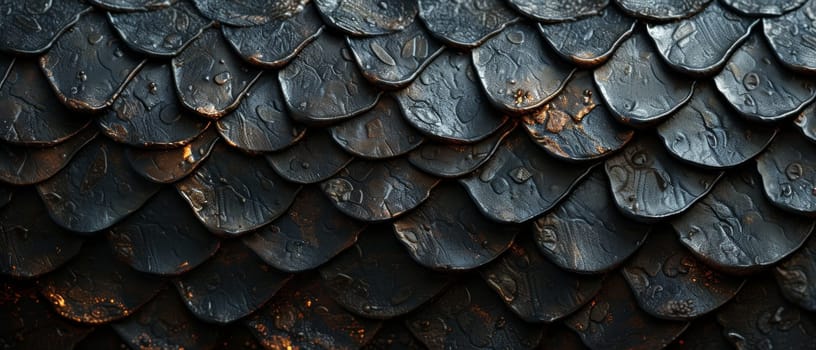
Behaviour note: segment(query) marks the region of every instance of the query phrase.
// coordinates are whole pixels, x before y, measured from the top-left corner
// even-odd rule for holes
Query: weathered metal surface
[[[108,19],[120,38],[133,50],[149,56],[164,57],[176,56],[194,40],[199,37],[204,30],[210,26],[213,22],[200,15],[193,5],[187,1],[178,1],[176,4],[152,11],[125,13],[107,12]]]
[[[574,21],[549,24],[543,23],[539,24],[539,28],[545,40],[556,52],[576,65],[583,68],[589,68],[597,66],[607,61],[618,47],[633,33],[637,20],[624,15],[614,6],[610,6],[598,14]]]

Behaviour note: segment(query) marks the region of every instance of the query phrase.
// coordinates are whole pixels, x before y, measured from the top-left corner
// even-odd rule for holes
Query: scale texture
[[[0,1],[0,349],[816,349],[816,81],[816,0],[462,0],[77,0]]]

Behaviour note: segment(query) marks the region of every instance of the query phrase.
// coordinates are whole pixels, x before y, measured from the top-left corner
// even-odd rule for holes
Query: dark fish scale
[[[777,121],[796,114],[816,97],[816,85],[809,79],[800,75],[793,74],[778,63],[767,43],[755,33],[733,54],[723,70],[714,78],[717,88],[731,105],[743,116],[749,119],[759,121]]]
[[[302,10],[308,1],[306,0],[280,0],[276,1],[260,0],[227,1],[215,0],[192,0],[195,5],[205,16],[228,25],[239,26],[254,26],[264,24],[276,19],[287,18],[293,16]]]
[[[516,14],[502,0],[466,1],[452,3],[442,0],[419,0],[419,17],[423,20],[430,32],[446,43],[453,46],[467,49],[479,46],[489,37],[498,33],[508,25],[520,20]]]
[[[350,35],[380,35],[402,30],[413,22],[419,10],[417,0],[315,0],[316,5],[325,21],[334,28]]]
[[[363,75],[368,81],[385,89],[403,88],[412,82],[432,60],[444,50],[445,46],[429,34],[420,21],[416,21],[402,30],[392,34],[370,37],[358,37],[348,36],[346,40]]]
[[[471,278],[445,291],[436,301],[414,314],[410,315],[405,322],[413,334],[429,349],[449,349],[458,348],[481,349],[534,349],[542,337],[542,328],[536,324],[526,323],[507,310],[496,295],[481,281],[476,278]]]
[[[816,73],[816,48],[814,44],[816,37],[816,27],[813,23],[813,17],[816,10],[816,1],[807,1],[805,5],[792,12],[779,17],[771,17],[763,19],[764,34],[777,57],[784,64],[793,69],[809,73]]]
[[[163,284],[161,280],[137,272],[115,258],[103,240],[88,240],[76,258],[63,268],[47,275],[38,281],[40,292],[56,311],[60,315],[73,321],[89,324],[102,324],[127,317],[153,298]]]
[[[382,92],[367,83],[355,64],[351,52],[339,36],[329,33],[325,33],[306,46],[301,53],[279,72],[279,78],[287,106],[296,120],[312,124],[326,124],[350,118],[374,107],[379,99]]]
[[[774,274],[782,293],[788,300],[809,311],[816,311],[816,286],[814,286],[813,281],[816,276],[816,240],[812,236],[803,247],[775,267]]]
[[[695,256],[709,265],[731,273],[747,274],[772,266],[792,253],[802,245],[813,230],[814,221],[785,212],[771,205],[763,194],[761,180],[753,169],[747,167],[731,172],[718,183],[709,195],[698,202],[682,215],[670,221],[681,241]]]
[[[520,235],[516,242],[512,245],[507,253],[480,271],[483,278],[509,308],[517,315],[527,322],[553,322],[573,313],[592,298],[600,289],[603,276],[579,275],[565,271],[542,256],[530,238]],[[557,289],[551,288],[556,285],[561,286]]]
[[[122,146],[98,137],[79,151],[72,162],[56,175],[45,181],[36,185],[37,189],[47,208],[50,218],[59,225],[70,230],[83,233],[91,233],[106,229],[138,209],[159,190],[159,186],[142,178],[128,166]]]
[[[328,130],[313,129],[303,139],[292,146],[280,152],[266,154],[266,160],[275,172],[287,180],[296,183],[309,184],[323,181],[333,176],[353,160],[353,156],[344,152],[342,148],[332,140]]]
[[[388,220],[403,215],[408,211],[415,208],[428,198],[431,190],[439,183],[439,179],[430,176],[412,167],[405,158],[397,158],[377,162],[360,160],[351,163],[340,171],[337,175],[321,183],[321,188],[335,207],[345,214],[359,220],[372,222]]]
[[[722,306],[738,293],[744,282],[741,278],[718,273],[699,260],[695,259],[691,253],[683,248],[678,239],[668,227],[662,227],[658,231],[651,234],[642,248],[623,267],[622,272],[634,294],[640,308],[655,317],[672,320],[691,320],[710,312]]]
[[[276,19],[262,25],[246,27],[237,27],[226,25],[221,26],[223,35],[239,55],[247,62],[269,69],[281,68],[298,55],[303,49],[307,45],[317,38],[323,32],[323,25],[314,6],[310,5],[305,5],[304,9],[291,17]]]
[[[217,327],[204,323],[194,317],[186,310],[182,301],[174,291],[168,288],[161,292],[147,304],[131,317],[126,320],[111,324],[114,329],[124,341],[134,348],[145,348],[168,349],[172,348],[195,349],[202,349],[213,348],[216,344],[218,336]]]
[[[606,8],[610,1],[608,0],[585,0],[544,2],[532,0],[509,0],[509,5],[520,12],[537,20],[547,22],[561,22],[570,21],[589,16],[598,14]]]
[[[714,2],[701,12],[692,17],[680,21],[647,25],[647,32],[654,42],[661,57],[673,68],[688,75],[697,76],[707,76],[715,74],[720,71],[731,54],[748,38],[753,27],[758,24],[760,20],[740,17],[718,3]]]
[[[171,66],[167,64],[147,64],[127,85],[110,109],[96,120],[99,127],[106,136],[118,142],[138,147],[163,148],[177,147],[187,144],[209,127],[210,122],[191,113],[184,109],[176,97],[173,85]]]
[[[645,127],[654,125],[665,119],[690,100],[695,86],[695,81],[673,73],[655,53],[652,44],[645,34],[638,33],[624,42],[607,63],[594,71],[595,82],[606,104],[619,121],[634,127]]]
[[[301,186],[287,182],[280,177],[258,157],[253,157],[228,148],[225,144],[217,144],[206,162],[199,167],[189,176],[174,185],[200,221],[210,230],[216,233],[234,236],[244,234],[269,223],[285,212],[300,191]]]
[[[489,39],[481,46],[472,50],[472,58],[474,66],[485,93],[494,105],[505,112],[514,113],[526,112],[541,106],[563,89],[574,73],[575,68],[564,62],[557,55],[546,49],[536,30],[531,26],[523,24],[516,24],[508,27],[500,34]]]
[[[381,99],[379,103],[372,109],[357,117],[332,127],[331,131],[333,139],[346,151],[360,157],[374,159],[389,158],[399,156],[411,151],[422,144],[424,137],[406,122],[396,101],[389,96]]]
[[[545,40],[557,53],[579,67],[584,68],[591,68],[604,63],[612,56],[615,51],[634,31],[637,20],[624,15],[614,6],[610,6],[598,14],[577,20],[551,24],[540,23],[539,28]]]
[[[630,15],[654,21],[664,21],[682,19],[693,15],[705,9],[714,0],[685,0],[681,1],[667,0],[615,0],[616,4],[622,9]]]
[[[632,349],[641,350],[662,348],[666,346],[681,334],[688,326],[689,322],[671,321],[653,318],[638,307],[636,300],[622,276],[618,273],[614,273],[606,278],[598,294],[580,310],[569,317],[565,320],[566,325],[580,336],[585,345],[592,349]]]
[[[814,152],[816,147],[800,134],[787,128],[768,148],[767,151],[756,157],[757,169],[762,179],[764,192],[767,198],[775,205],[783,209],[796,213],[811,216],[816,216],[816,156]]]
[[[71,162],[75,154],[83,147],[94,139],[99,132],[93,128],[88,128],[68,140],[53,146],[38,148],[34,147],[5,144],[0,143],[0,180],[15,185],[32,185],[49,179]]]
[[[723,328],[723,333],[731,344],[736,347],[763,349],[793,348],[808,349],[816,349],[816,343],[812,342],[816,334],[816,318],[813,313],[802,310],[785,300],[769,274],[759,274],[749,281],[733,301],[724,307],[717,315],[717,321]]]
[[[219,251],[213,258],[175,280],[174,284],[186,307],[195,315],[202,320],[210,323],[225,324],[233,322],[256,311],[272,298],[275,294],[289,279],[291,275],[274,269],[267,265],[247,247],[237,240],[224,241]]]
[[[102,8],[114,11],[151,11],[160,10],[168,7],[180,0],[88,0],[88,2],[96,6],[102,7]]]
[[[188,211],[186,203],[172,187],[166,186],[142,208],[108,230],[107,238],[110,248],[116,256],[138,271],[162,275],[178,275],[186,273],[211,257],[219,249],[219,241]]]
[[[36,63],[31,60],[20,60],[14,62],[3,78],[0,89],[0,139],[9,143],[44,146],[57,144],[64,141],[78,133],[90,123],[91,119],[86,116],[71,112],[66,107],[59,103],[54,103],[58,98],[54,93]]]
[[[484,218],[473,203],[468,200],[467,193],[454,182],[448,182],[434,189],[426,202],[407,215],[394,221],[393,226],[398,239],[407,249],[412,258],[425,267],[441,270],[466,270],[479,267],[496,258],[508,248],[519,230],[517,227],[495,223]]]
[[[290,272],[300,272],[319,267],[356,242],[358,234],[365,228],[365,224],[349,219],[336,209],[317,186],[307,186],[299,194],[287,213],[243,239],[245,244],[267,263],[280,270]]]
[[[722,0],[722,2],[737,11],[745,15],[752,16],[774,16],[781,15],[794,10],[807,2],[809,0],[792,0],[786,1],[764,0]]]
[[[588,174],[593,165],[564,163],[545,155],[528,137],[517,130],[507,138],[492,157],[475,172],[459,180],[483,214],[493,220],[509,223],[522,223],[551,209],[569,193],[575,184]]]
[[[370,225],[360,236],[357,243],[320,268],[321,285],[336,302],[351,312],[368,318],[387,319],[413,311],[436,295],[445,287],[449,280],[447,275],[426,269],[416,264],[409,256],[393,233],[391,225]]]
[[[130,167],[140,175],[148,180],[159,183],[173,183],[186,177],[194,171],[208,158],[219,139],[215,132],[211,130],[204,133],[186,145],[172,149],[160,150],[128,148],[126,154]]]
[[[227,45],[224,38],[218,30],[211,28],[206,31],[172,60],[172,65],[176,90],[179,98],[183,106],[207,118],[217,119],[237,108],[249,89],[263,72],[247,66],[235,56]]]
[[[266,152],[279,151],[300,140],[303,136],[306,129],[293,121],[285,106],[277,77],[273,74],[266,74],[261,77],[248,93],[245,99],[235,111],[217,121],[217,129],[224,141],[247,152]]]
[[[83,243],[83,239],[61,228],[50,220],[44,218],[48,215],[44,205],[32,187],[28,187],[17,191],[11,204],[0,209],[0,255],[4,257],[0,261],[0,273],[19,278],[26,278],[35,277],[53,271],[78,254]]]
[[[39,58],[39,64],[60,101],[71,109],[81,112],[98,112],[110,106],[123,90],[125,86],[136,74],[146,62],[127,50],[126,46],[117,36],[103,14],[98,12],[91,12],[81,18],[79,22],[58,38],[53,48]]]
[[[465,175],[475,170],[487,161],[499,147],[504,139],[516,128],[516,121],[509,121],[489,137],[478,142],[469,144],[455,144],[432,141],[428,141],[418,148],[408,154],[408,158],[412,165],[432,175],[444,178],[453,178]]]
[[[567,198],[551,211],[533,221],[532,234],[539,251],[560,268],[580,273],[600,273],[613,269],[638,250],[651,230],[649,225],[638,223],[627,218],[611,205],[612,195],[608,190],[606,177],[601,169],[595,169],[584,181],[575,188]]]
[[[739,118],[725,102],[712,83],[702,82],[696,86],[694,98],[665,122],[659,125],[656,129],[666,148],[673,155],[694,165],[711,168],[725,168],[737,166],[754,158],[768,146],[777,134],[777,127],[746,123]]]
[[[603,102],[588,71],[582,71],[577,73],[561,92],[541,108],[522,116],[521,123],[532,140],[554,157],[569,161],[586,161],[606,157],[624,147],[633,137],[635,132],[624,125],[616,122]]]
[[[171,5],[170,1],[156,1],[150,0],[154,6],[157,2],[163,2],[159,8],[151,7],[152,11],[125,13],[107,12],[108,19],[113,27],[125,43],[133,50],[149,56],[160,57],[170,57],[178,55],[185,47],[202,34],[205,29],[212,25],[212,21],[203,17],[189,1],[181,1]]]
[[[93,9],[79,0],[51,1],[21,1],[7,0],[2,2],[3,10],[3,17],[0,21],[0,50],[23,54],[39,54],[48,50],[61,34],[77,22],[81,16]]]

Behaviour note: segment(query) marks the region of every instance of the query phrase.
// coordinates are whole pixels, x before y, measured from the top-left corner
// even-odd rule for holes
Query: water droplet
[[[83,82],[87,80],[87,76],[85,72],[85,71],[80,70],[77,74],[76,77],[77,80],[83,81]]]
[[[532,172],[530,171],[525,167],[519,167],[512,170],[511,169],[510,175],[511,177],[516,183],[521,184],[525,182],[533,176]]]
[[[100,42],[104,38],[101,34],[96,32],[93,32],[89,34],[87,38],[88,42],[92,45],[94,45]]]
[[[796,162],[789,164],[786,168],[786,176],[787,176],[789,180],[793,181],[799,179],[803,175],[804,171],[804,170],[801,164],[797,162]]]
[[[496,178],[495,180],[490,182],[491,187],[496,194],[502,194],[506,192],[509,188],[509,185],[507,181],[503,178]]]
[[[751,91],[757,88],[760,83],[760,79],[758,75],[757,74],[752,72],[752,73],[747,74],[743,79],[743,84],[745,88],[749,91]]]
[[[223,85],[229,82],[232,78],[231,74],[229,72],[225,71],[225,72],[218,73],[214,78],[214,82],[219,85]]]
[[[520,31],[511,31],[506,34],[507,39],[512,43],[517,44],[522,44],[525,40],[524,33]]]
[[[784,183],[786,184],[782,184],[780,188],[780,195],[784,197],[789,197],[791,196],[793,191],[791,185],[788,183]]]
[[[156,94],[158,89],[158,85],[154,82],[150,82],[148,85],[148,91],[152,94]]]

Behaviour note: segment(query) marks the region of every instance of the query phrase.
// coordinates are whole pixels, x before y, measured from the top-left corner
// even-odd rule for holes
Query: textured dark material
[[[454,183],[448,182],[434,189],[426,203],[407,215],[394,222],[394,230],[401,243],[406,247],[413,258],[422,265],[433,269],[454,270],[465,270],[478,267],[496,258],[508,248],[516,235],[518,228],[489,221],[481,215],[475,205],[468,203],[467,194],[463,189]]]
[[[121,95],[104,115],[97,119],[98,125],[107,136],[118,142],[140,147],[173,147],[181,146],[189,142],[203,132],[210,125],[208,121],[196,117],[184,110],[175,95],[170,64],[158,65],[148,64],[127,85]]]
[[[287,105],[296,120],[314,124],[324,124],[346,119],[372,108],[377,102],[381,93],[378,89],[368,85],[355,64],[352,54],[341,37],[326,32],[307,46],[303,50],[293,61],[278,73]]]
[[[191,174],[210,154],[219,139],[215,132],[209,130],[185,146],[164,150],[150,150],[130,148],[126,153],[131,167],[140,175],[151,181],[162,183],[173,183]]]
[[[3,236],[0,240],[0,253],[3,257],[0,261],[0,272],[6,275],[25,278],[38,276],[54,270],[75,256],[83,245],[83,239],[59,227],[50,220],[42,220],[48,215],[45,207],[40,199],[31,187],[17,192],[10,205],[0,209],[0,232]]]
[[[124,146],[99,138],[83,148],[66,168],[53,177],[37,185],[37,189],[47,208],[50,217],[59,225],[73,231],[88,233],[98,231],[109,227],[140,208],[146,201],[158,191],[159,186],[141,177],[130,168],[126,160]]]
[[[612,116],[601,100],[590,75],[584,71],[576,74],[572,81],[568,83],[564,90],[542,108],[524,116],[521,123],[533,140],[553,156],[570,161],[581,161],[602,158],[622,148],[632,139],[634,132],[625,126],[615,122]]]
[[[708,171],[683,164],[670,156],[655,137],[642,137],[624,150],[606,161],[605,165],[616,205],[625,214],[643,221],[654,221],[680,213],[686,210],[695,202],[710,191],[716,181],[722,176],[722,172]]]
[[[222,31],[224,36],[240,56],[249,62],[267,68],[279,68],[287,63],[296,56],[306,45],[314,40],[322,31],[323,27],[319,19],[317,11],[314,6],[306,5],[303,10],[290,17],[275,19],[263,25],[247,27],[222,26]]]
[[[187,1],[178,1],[175,5],[155,11],[124,13],[108,12],[108,18],[111,24],[125,43],[133,50],[150,56],[171,57],[179,54],[186,46],[200,35],[212,22],[201,16],[192,4]],[[160,2],[161,0],[152,3]]]
[[[814,227],[814,221],[784,212],[769,204],[763,197],[761,180],[752,169],[743,169],[731,173],[717,184],[711,194],[702,200],[681,216],[671,222],[683,243],[703,261],[720,269],[738,273],[752,272],[773,264],[784,258],[802,245]]]
[[[816,27],[812,23],[810,18],[816,10],[816,1],[807,1],[805,5],[796,10],[781,17],[769,18],[763,20],[764,33],[775,53],[782,63],[794,69],[809,72],[816,72],[816,46],[812,43],[816,35]]]
[[[647,26],[647,32],[654,41],[658,52],[671,67],[691,75],[705,76],[717,73],[725,64],[729,56],[748,37],[751,30],[760,21],[741,17],[732,13],[726,8],[714,2],[703,12],[692,17],[684,20],[662,24],[651,24]]]
[[[718,273],[693,257],[690,252],[684,250],[670,229],[663,229],[651,234],[644,246],[632,259],[628,260],[622,271],[641,309],[657,317],[672,320],[689,320],[712,311],[728,301],[739,291],[743,281],[739,278]]]
[[[354,313],[370,318],[385,319],[404,314],[415,309],[439,293],[448,281],[447,276],[440,273],[428,271],[413,262],[398,242],[389,225],[373,225],[361,234],[358,242],[353,249],[346,250],[321,268],[322,285],[337,303]]]
[[[416,0],[386,0],[382,1],[368,0],[315,0],[315,3],[326,23],[348,34],[355,35],[379,35],[401,30],[412,23],[419,10]]]
[[[138,71],[145,61],[130,53],[123,42],[116,35],[103,14],[96,12],[91,12],[81,18],[79,22],[57,40],[53,48],[39,58],[40,66],[63,104],[72,109],[85,112],[97,112],[111,105],[113,101],[121,92],[125,85]]]
[[[616,3],[625,11],[633,16],[651,20],[661,21],[665,20],[680,19],[690,16],[704,9],[712,0],[687,0],[683,1],[661,0],[615,0]]]
[[[691,99],[695,82],[672,72],[655,52],[647,36],[643,34],[636,34],[624,42],[607,63],[594,71],[594,78],[602,97],[611,111],[622,123],[634,126],[648,126],[663,120]]]
[[[601,169],[595,169],[582,183],[578,185],[566,199],[553,210],[537,219],[533,223],[533,237],[540,251],[555,264],[566,270],[584,273],[593,273],[604,272],[616,267],[638,249],[645,239],[651,229],[649,225],[633,222],[609,205],[612,199],[607,189],[607,180]]]
[[[199,220],[211,231],[231,235],[238,235],[265,225],[284,213],[293,201],[301,187],[297,185],[286,182],[261,160],[228,148],[223,143],[215,146],[213,153],[206,162],[188,177],[176,183],[176,188],[189,205]]]
[[[535,245],[528,239],[520,237],[505,255],[486,267],[482,272],[483,279],[494,289],[513,312],[528,322],[552,322],[574,312],[598,292],[601,285],[601,277],[574,274],[563,270],[546,259],[538,252]],[[557,289],[550,288],[554,285],[562,285]]]
[[[631,35],[635,28],[637,21],[622,14],[614,6],[610,6],[597,15],[575,21],[571,21],[549,24],[541,23],[539,28],[548,44],[559,54],[579,67],[587,68],[599,65],[607,61],[618,47]]]
[[[491,159],[481,168],[460,180],[482,213],[494,220],[502,222],[519,223],[526,221],[550,209],[567,194],[576,183],[589,172],[590,166],[574,164],[561,164],[556,168],[556,160],[545,155],[521,131],[517,131],[505,140]]]
[[[266,74],[259,79],[250,90],[244,102],[234,111],[228,115],[218,120],[216,125],[219,133],[228,144],[249,152],[265,152],[276,151],[286,148],[301,139],[306,129],[294,122],[286,108],[277,78],[274,74]]]
[[[0,0],[0,348],[19,349],[537,349],[814,349],[816,184],[815,0],[456,0],[29,0]]]
[[[377,162],[359,160],[351,163],[340,171],[337,175],[321,183],[321,187],[326,195],[339,210],[345,214],[354,218],[365,221],[381,221],[391,219],[401,215],[417,206],[427,199],[432,188],[438,184],[439,180],[424,173],[412,167],[406,159],[396,159]]]
[[[54,102],[57,98],[51,88],[35,63],[29,60],[21,60],[14,63],[5,75],[0,88],[0,139],[7,142],[31,145],[51,145],[64,141],[77,133],[90,123],[90,118],[80,115],[76,115],[61,104]]]
[[[223,243],[217,254],[198,268],[177,279],[175,285],[188,309],[197,317],[210,323],[231,323],[255,311],[265,304],[285,283],[292,275],[273,269],[267,265],[247,247],[237,240]]]
[[[579,334],[584,344],[593,349],[651,349],[664,347],[684,331],[688,327],[688,322],[662,320],[653,318],[639,308],[633,295],[622,276],[614,274],[606,279],[600,291],[593,300],[566,320],[566,325]]]
[[[481,46],[472,51],[473,62],[481,83],[491,103],[504,111],[518,113],[541,106],[562,89],[574,72],[574,68],[562,62],[558,56],[546,49],[535,29],[531,26],[519,24],[508,27],[502,35],[494,36]]]
[[[752,35],[731,58],[725,67],[714,79],[718,89],[733,107],[743,115],[748,118],[761,121],[771,121],[786,118],[796,113],[816,97],[816,86],[809,80],[788,71],[777,62],[775,57],[771,53],[771,49],[763,39],[757,35]]]
[[[266,262],[279,270],[294,272],[300,272],[318,267],[325,263],[340,252],[350,247],[356,242],[358,234],[365,228],[364,224],[348,219],[338,211],[316,186],[307,186],[299,195],[286,214],[256,232],[244,238],[244,243]]]
[[[478,2],[466,1],[452,3],[441,0],[418,0],[420,9],[419,15],[430,31],[442,40],[449,44],[457,47],[468,48],[479,46],[489,37],[496,34],[510,24],[518,21],[518,17],[502,0],[487,0]]]
[[[3,10],[3,17],[0,21],[0,49],[23,54],[38,54],[49,49],[57,37],[78,21],[81,15],[92,9],[81,1],[70,0],[64,1],[18,1],[8,0],[2,2]]]
[[[413,334],[430,349],[448,349],[459,348],[482,349],[533,349],[541,338],[541,329],[538,325],[525,323],[507,310],[496,295],[481,281],[475,278],[449,289],[436,301],[407,319],[407,325]]]
[[[167,186],[138,211],[110,229],[108,233],[108,242],[115,255],[136,270],[148,273],[164,275],[179,275],[191,270],[212,256],[219,248],[219,241],[213,237],[188,209],[183,199],[175,193],[172,187]]]
[[[600,13],[609,3],[609,0],[583,0],[564,2],[544,2],[532,0],[509,0],[510,5],[524,14],[540,21],[550,21],[557,22],[574,20],[583,17]]]
[[[751,159],[766,148],[776,134],[776,129],[769,126],[745,123],[727,105],[712,83],[705,82],[696,86],[693,100],[678,111],[669,119],[657,127],[657,131],[668,151],[677,157],[690,163],[704,167],[719,168],[732,167],[743,163]]]
[[[172,60],[172,65],[177,95],[183,106],[209,118],[220,118],[237,107],[249,88],[262,72],[248,67],[234,55],[219,32],[214,29],[208,29],[185,50]]]
[[[401,31],[392,34],[370,37],[347,37],[347,42],[364,77],[374,84],[387,88],[401,88],[411,83],[424,68],[428,64],[443,51],[444,47],[426,31],[419,21],[415,22]]]
[[[500,127],[506,118],[492,109],[477,80],[477,74],[469,57],[463,54],[449,51],[437,57],[409,87],[395,93],[405,117],[412,126],[432,137],[450,142],[467,143],[478,141],[488,136]]]

